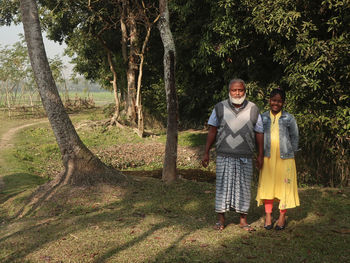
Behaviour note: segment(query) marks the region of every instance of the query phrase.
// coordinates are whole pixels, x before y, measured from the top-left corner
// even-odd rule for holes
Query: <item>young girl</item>
[[[264,130],[264,163],[259,178],[258,190],[256,199],[259,207],[264,202],[266,215],[264,228],[268,230],[273,229],[273,224],[271,215],[274,199],[279,203],[280,214],[275,229],[280,230],[285,229],[285,218],[286,210],[300,205],[297,187],[296,169],[294,157],[298,147],[298,128],[295,118],[290,114],[282,110],[286,95],[284,91],[280,89],[273,89],[270,95],[270,111],[264,112],[262,115]]]

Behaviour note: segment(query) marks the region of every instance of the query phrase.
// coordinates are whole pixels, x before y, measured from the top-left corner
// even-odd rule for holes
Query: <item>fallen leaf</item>
[[[208,247],[210,245],[206,244],[201,244],[200,247]]]

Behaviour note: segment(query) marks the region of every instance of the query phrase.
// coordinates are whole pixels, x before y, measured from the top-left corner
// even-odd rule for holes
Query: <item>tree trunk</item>
[[[168,116],[167,119],[167,135],[163,170],[162,174],[162,178],[165,182],[169,183],[177,179],[176,172],[177,151],[178,133],[178,106],[175,83],[175,46],[169,24],[169,13],[167,0],[159,0],[160,18],[158,24],[159,29],[164,48],[164,56],[163,60],[164,66],[164,78],[166,95]]]
[[[126,5],[125,0],[122,2],[122,6],[121,13],[120,22],[122,37],[121,41],[122,51],[123,60],[126,66],[128,60],[127,45],[127,29],[125,24],[126,14],[125,16],[126,10]]]
[[[136,124],[136,107],[135,103],[136,95],[136,83],[135,79],[136,71],[138,67],[136,62],[137,44],[138,39],[137,38],[137,27],[135,17],[133,13],[129,11],[128,18],[128,22],[127,24],[129,28],[129,33],[130,45],[128,61],[127,80],[128,89],[126,108],[126,112],[127,118],[130,122],[131,126],[132,125]]]
[[[120,102],[119,101],[117,86],[117,73],[112,60],[112,53],[105,42],[100,36],[99,39],[107,53],[107,56],[110,69],[113,75],[113,79],[111,82],[113,86],[113,90],[115,101],[115,110],[113,115],[110,121],[110,125],[114,125],[118,121],[119,115]]]
[[[8,116],[11,117],[11,109],[10,96],[8,88],[8,80],[6,80],[6,86],[5,84],[6,94],[6,99],[8,110]]]
[[[37,6],[35,0],[20,0],[20,6],[24,31],[28,49],[29,56],[41,99],[58,144],[62,157],[65,170],[60,177],[56,179],[59,183],[77,185],[91,185],[102,182],[115,182],[122,178],[122,176],[109,168],[100,161],[82,142],[76,132],[69,117],[64,108],[52,75],[47,58],[42,38]]]
[[[138,133],[139,137],[143,137],[144,129],[144,123],[142,107],[141,92],[141,88],[143,69],[144,59],[144,55],[147,44],[149,40],[151,30],[151,26],[150,24],[147,28],[147,32],[142,48],[140,55],[140,61],[138,78],[137,83],[136,107],[137,111],[138,131]]]

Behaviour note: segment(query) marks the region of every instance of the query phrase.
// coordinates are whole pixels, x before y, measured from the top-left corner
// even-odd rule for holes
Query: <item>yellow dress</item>
[[[281,115],[280,111],[275,117],[270,111],[271,125],[271,153],[270,157],[264,157],[264,163],[260,172],[257,195],[256,199],[259,206],[263,204],[264,199],[276,199],[280,200],[279,207],[280,210],[292,208],[300,205],[297,186],[296,166],[294,158],[290,159],[280,159],[279,134],[279,126],[278,121]]]

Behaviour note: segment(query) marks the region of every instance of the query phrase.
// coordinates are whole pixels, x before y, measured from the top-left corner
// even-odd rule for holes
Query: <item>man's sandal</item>
[[[225,228],[224,224],[220,223],[222,222],[217,222],[214,226],[213,228],[216,230],[223,230]]]
[[[248,224],[243,226],[239,225],[240,228],[249,232],[255,231],[256,230],[252,227],[250,227],[252,226]]]

